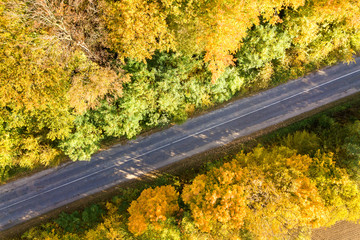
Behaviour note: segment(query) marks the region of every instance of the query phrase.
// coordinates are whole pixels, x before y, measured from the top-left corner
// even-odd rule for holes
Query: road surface
[[[353,94],[360,91],[360,64],[353,64],[348,65],[340,64],[317,72],[306,77],[295,80],[250,97],[233,102],[220,109],[192,119],[181,125],[176,125],[166,130],[131,141],[124,145],[116,145],[93,156],[90,162],[80,161],[63,165],[5,185],[0,186],[0,231],[4,230],[86,196],[99,192],[142,174],[165,166],[188,157],[228,143],[236,139],[253,133],[329,103]]]

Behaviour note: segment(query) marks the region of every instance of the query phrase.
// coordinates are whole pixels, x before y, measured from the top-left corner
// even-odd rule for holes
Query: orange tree
[[[155,231],[160,231],[163,227],[163,223],[170,217],[179,210],[178,201],[178,194],[173,186],[168,185],[164,186],[153,188],[155,189],[149,188],[144,190],[138,199],[133,201],[128,211],[130,214],[128,226],[130,231],[136,235],[140,235],[144,233],[150,225]]]

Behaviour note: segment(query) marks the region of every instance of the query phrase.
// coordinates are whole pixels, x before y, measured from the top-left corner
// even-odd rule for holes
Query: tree
[[[340,59],[348,62],[353,60],[354,50],[358,48],[351,39],[358,37],[359,17],[359,2],[342,0],[338,1],[323,0],[319,1],[310,1],[305,5],[296,11],[286,10],[284,20],[284,26],[294,38],[293,42],[294,46],[289,54],[292,58],[291,62],[293,67],[301,68],[301,65],[310,63],[317,64],[324,62],[328,64],[335,63]]]
[[[73,54],[72,58],[69,62],[69,67],[72,73],[71,78],[71,85],[67,92],[67,96],[69,100],[70,107],[72,107],[77,114],[82,114],[89,109],[94,109],[100,105],[101,102],[105,97],[108,102],[112,102],[122,96],[122,84],[129,81],[129,76],[127,75],[120,76],[108,67],[101,67],[87,58],[84,53],[78,51]]]
[[[305,130],[303,131],[296,131],[296,132],[292,134],[288,134],[287,136],[282,139],[281,144],[289,148],[294,149],[300,154],[307,154],[311,156],[313,156],[318,150],[320,146],[320,139],[315,133],[306,131]]]
[[[118,57],[123,63],[126,58],[132,58],[141,61],[145,61],[145,59],[150,59],[157,49],[160,51],[173,49],[174,45],[174,38],[172,33],[168,28],[167,24],[168,8],[174,1],[163,1],[125,0],[120,1],[108,1],[104,6],[104,21],[109,32],[108,34],[107,41],[110,47],[118,53]]]
[[[34,30],[34,23],[23,18],[24,5],[20,2],[2,1],[0,5],[0,23],[2,31],[0,33],[0,58],[2,62],[0,66],[0,121],[1,125],[0,155],[1,167],[18,165],[31,167],[37,164],[48,164],[59,154],[58,150],[53,148],[51,141],[65,138],[71,132],[73,116],[69,110],[66,94],[69,74],[62,63],[60,44],[49,45]]]
[[[259,25],[260,18],[273,24],[281,20],[278,15],[281,9],[288,7],[296,9],[304,4],[303,0],[285,1],[234,1],[213,0],[211,1],[194,1],[187,4],[184,8],[184,21],[179,20],[178,22],[174,21],[178,31],[177,38],[177,49],[181,50],[184,42],[194,47],[191,49],[200,49],[200,51],[205,51],[204,61],[209,63],[209,69],[212,73],[213,83],[220,76],[229,65],[233,65],[235,60],[233,56],[240,47],[243,40],[247,35],[247,30],[254,25]],[[189,46],[185,46],[185,51],[188,51]]]
[[[266,24],[265,26],[263,25],[256,26],[255,28],[248,32],[247,36],[244,38],[242,47],[237,51],[236,56],[239,70],[247,71],[253,69],[259,69],[265,66],[265,64],[274,60],[281,59],[285,58],[286,49],[290,48],[291,41],[291,37],[286,31],[282,31],[280,26],[273,26]]]
[[[223,231],[223,238],[245,226],[260,239],[279,238],[288,236],[295,230],[307,229],[313,227],[318,227],[325,223],[328,218],[328,212],[314,182],[308,176],[308,170],[313,160],[305,155],[297,155],[296,151],[283,147],[276,147],[270,150],[258,147],[252,152],[247,154],[241,153],[237,155],[235,159],[219,168],[214,168],[205,175],[200,175],[195,178],[192,184],[185,187],[182,196],[183,200],[189,206],[196,225],[204,232],[209,232],[213,235]]]
[[[8,166],[18,166],[32,167],[40,164],[47,165],[52,163],[61,153],[57,147],[57,143],[69,138],[73,131],[75,115],[81,114],[88,109],[96,107],[100,100],[111,95],[110,101],[122,95],[122,81],[126,81],[126,77],[117,74],[109,68],[102,67],[91,61],[84,53],[79,50],[70,51],[60,39],[48,39],[51,34],[51,29],[45,27],[37,22],[31,9],[32,5],[25,2],[14,0],[2,0],[0,4],[0,26],[2,30],[0,34],[0,123],[0,166],[4,168]]]
[[[357,221],[360,214],[360,197],[359,188],[355,182],[349,178],[348,172],[344,169],[337,167],[333,159],[333,154],[321,154],[319,151],[314,158],[313,164],[309,167],[309,175],[315,182],[319,193],[324,202],[325,206],[330,210],[329,219],[326,223],[327,227],[338,221],[343,220]]]
[[[102,20],[103,12],[102,1],[94,0],[25,0],[27,7],[25,13],[29,19],[35,20],[37,28],[47,29],[42,34],[46,35],[47,41],[54,42],[61,41],[66,47],[67,52],[69,55],[73,49],[81,49],[89,58],[102,66],[109,66],[111,61],[113,61],[114,55],[105,45],[103,39],[106,34],[105,25],[103,19]]]
[[[154,229],[158,231],[162,229],[162,223],[166,221],[170,217],[174,215],[179,209],[178,202],[178,194],[173,186],[168,185],[164,186],[153,188],[155,189],[149,188],[144,190],[138,199],[133,201],[128,211],[130,214],[128,226],[130,231],[136,235],[140,235],[144,233],[147,229],[150,224]]]

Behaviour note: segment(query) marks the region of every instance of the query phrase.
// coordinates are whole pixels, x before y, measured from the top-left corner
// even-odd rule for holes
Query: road
[[[239,138],[284,121],[293,117],[360,91],[360,64],[353,64],[348,65],[340,64],[317,72],[305,77],[292,81],[256,95],[233,102],[220,109],[192,119],[181,125],[176,125],[166,130],[133,140],[123,145],[118,145],[94,155],[90,161],[80,161],[63,165],[5,185],[0,186],[0,230],[2,231],[52,210],[89,195],[99,192],[140,175],[194,155],[225,144]],[[355,60],[360,61],[360,57]]]

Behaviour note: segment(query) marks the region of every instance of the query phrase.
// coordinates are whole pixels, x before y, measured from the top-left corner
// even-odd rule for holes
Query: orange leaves
[[[140,235],[146,231],[149,224],[150,224],[157,230],[161,230],[161,223],[169,217],[179,210],[178,202],[178,194],[173,186],[168,185],[166,186],[157,187],[154,189],[150,188],[143,191],[138,199],[132,202],[130,207],[128,210],[130,214],[128,226],[130,231],[136,235]]]
[[[303,223],[310,224],[312,228],[320,227],[325,223],[328,218],[329,212],[319,194],[315,184],[311,182],[310,178],[304,177],[294,180],[294,192],[297,198],[298,203],[301,209],[301,218],[300,218]]]

